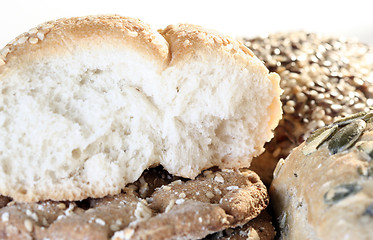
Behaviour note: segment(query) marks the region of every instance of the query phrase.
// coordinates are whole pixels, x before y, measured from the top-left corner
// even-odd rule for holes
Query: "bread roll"
[[[279,220],[282,239],[372,239],[373,233],[373,122],[373,110],[356,114],[338,121],[333,124],[318,130],[309,137],[306,142],[295,149],[286,160],[280,160],[274,172],[274,178],[270,190],[272,203]]]
[[[161,164],[172,174],[193,179],[204,169],[214,166],[225,168],[249,167],[252,158],[263,152],[263,144],[272,138],[274,129],[281,117],[279,78],[277,74],[271,74],[261,62],[251,51],[235,40],[197,26],[184,24],[168,27],[157,32],[138,20],[114,15],[63,19],[45,23],[16,38],[0,52],[0,194],[12,197],[17,201],[66,200],[80,200],[89,197],[99,197],[119,193],[125,185],[138,179],[144,169]]]
[[[362,111],[366,111],[373,106],[373,46],[365,44],[355,39],[348,39],[336,36],[301,31],[283,32],[269,34],[268,36],[242,39],[245,45],[251,49],[265,64],[268,69],[279,74],[281,78],[280,86],[284,91],[281,98],[284,115],[274,133],[274,138],[264,146],[266,151],[252,162],[251,169],[256,172],[267,186],[271,184],[273,171],[279,159],[287,157],[293,148],[298,146],[316,129],[332,123],[341,117]]]

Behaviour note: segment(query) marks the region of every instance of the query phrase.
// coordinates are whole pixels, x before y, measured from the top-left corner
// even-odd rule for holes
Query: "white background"
[[[373,1],[367,0],[352,0],[348,1],[326,0],[297,1],[293,0],[250,1],[220,0],[211,1],[197,0],[172,1],[160,0],[146,1],[140,0],[124,1],[102,0],[81,1],[77,0],[62,0],[58,1],[48,0],[0,0],[0,49],[13,38],[45,21],[66,17],[80,16],[96,14],[118,14],[141,19],[157,29],[165,27],[169,24],[174,24],[184,22],[198,24],[208,28],[217,30],[225,34],[236,36],[255,36],[280,31],[303,30],[356,38],[363,42],[373,44]]]

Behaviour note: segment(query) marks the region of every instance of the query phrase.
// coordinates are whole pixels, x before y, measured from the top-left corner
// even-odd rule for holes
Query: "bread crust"
[[[212,30],[207,30],[199,26],[190,24],[181,24],[177,25],[169,25],[164,29],[159,31],[170,45],[170,51],[172,54],[170,65],[176,65],[186,61],[200,51],[208,51],[211,53],[215,51],[224,54],[228,54],[238,60],[243,66],[247,65],[249,60],[253,58],[256,58],[252,51],[246,47],[240,42],[229,37]],[[269,71],[262,65],[262,71]]]
[[[97,240],[150,239],[200,239],[209,234],[249,222],[243,229],[234,230],[238,232],[245,231],[245,235],[250,235],[250,230],[258,229],[259,235],[274,235],[270,217],[263,215],[258,219],[256,218],[268,204],[268,196],[266,188],[255,173],[251,171],[207,171],[196,179],[187,181],[177,178],[158,168],[146,171],[139,181],[127,188],[120,194],[99,199],[87,199],[82,202],[54,202],[50,201],[35,203],[18,203],[12,202],[0,208],[0,239],[93,239]]]
[[[355,144],[349,149],[333,154],[331,151],[327,140],[315,151],[310,153],[309,149],[310,143],[303,143],[292,152],[285,161],[280,159],[274,173],[274,179],[270,188],[271,199],[279,221],[282,239],[370,239],[373,233],[372,208],[373,198],[371,189],[373,188],[372,173],[372,161],[361,148],[362,144],[373,141],[373,129],[371,123],[367,125],[366,130]]]
[[[80,48],[89,49],[93,49],[101,44],[110,44],[117,47],[124,47],[129,48],[141,53],[162,65],[166,66],[169,60],[169,53],[168,44],[160,34],[150,28],[150,26],[137,19],[115,15],[99,15],[92,16],[68,18],[64,18],[44,23],[24,33],[17,37],[4,47],[0,52],[0,75],[6,69],[33,62],[39,61],[43,58],[52,55],[63,55],[75,51],[79,51],[75,47],[78,43]]]

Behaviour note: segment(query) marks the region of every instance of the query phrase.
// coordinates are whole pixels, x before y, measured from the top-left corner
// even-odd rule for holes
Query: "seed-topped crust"
[[[265,64],[269,70],[278,73],[281,78],[280,85],[284,92],[281,96],[284,115],[275,131],[274,138],[265,146],[266,150],[262,156],[253,160],[252,169],[259,174],[264,182],[269,185],[272,179],[273,170],[279,159],[286,158],[292,149],[300,144],[315,130],[332,123],[342,117],[361,111],[367,111],[369,107],[373,106],[373,47],[356,40],[307,32],[284,32],[282,33],[274,33],[264,37],[248,38],[241,39]]]
[[[0,209],[0,236],[4,239],[89,239],[104,240],[112,238],[113,240],[132,239],[200,239],[212,233],[245,224],[259,215],[268,203],[268,196],[265,186],[253,171],[206,171],[195,180],[189,180],[173,177],[160,168],[147,170],[137,182],[128,186],[121,194],[100,199],[88,199],[77,202],[55,202],[49,201],[37,203],[20,203],[10,202],[4,207]],[[267,233],[273,233],[268,216],[265,224]],[[256,224],[249,223],[248,228]]]
[[[232,55],[235,59],[240,59],[242,64],[246,65],[248,60],[248,56],[252,58],[256,58],[253,52],[239,41],[211,30],[206,30],[199,26],[187,24],[181,24],[177,25],[170,25],[163,30],[159,31],[170,44],[170,48],[172,55],[171,64],[176,64],[180,61],[193,57],[197,57],[195,55],[199,50],[212,52],[217,51]],[[264,71],[268,71],[263,65],[262,70]]]
[[[152,58],[162,64],[168,64],[168,44],[164,38],[158,33],[150,28],[150,26],[137,19],[115,15],[98,15],[85,17],[65,18],[47,22],[36,27],[24,33],[17,37],[4,47],[0,52],[0,74],[6,68],[10,68],[17,64],[27,64],[55,54],[62,55],[81,50],[76,48],[79,42],[79,48],[84,48],[89,49],[96,48],[98,44],[110,44],[117,47],[121,46],[128,48],[132,48],[137,51],[142,53],[149,58]]]
[[[280,226],[283,239],[302,239],[306,238],[331,239],[342,239],[348,237],[352,239],[369,239],[372,235],[373,224],[371,207],[373,202],[372,188],[373,188],[372,172],[373,160],[373,144],[373,127],[366,116],[370,113],[366,113],[359,118],[349,121],[353,118],[343,120],[348,124],[336,121],[335,126],[339,125],[338,129],[332,133],[312,152],[305,151],[314,141],[318,141],[318,136],[300,145],[286,159],[279,162],[275,170],[274,177],[270,190],[273,205],[277,216],[280,220]]]
[[[259,216],[252,220],[248,224],[235,228],[230,228],[220,232],[210,235],[204,239],[208,240],[272,240],[276,238],[276,233],[272,224],[272,217],[267,211],[263,211]]]

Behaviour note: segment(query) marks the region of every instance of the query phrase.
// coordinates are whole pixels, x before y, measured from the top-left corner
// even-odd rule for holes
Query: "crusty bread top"
[[[9,66],[13,62],[17,64],[27,61],[36,61],[39,57],[52,52],[75,51],[68,46],[74,41],[82,41],[86,44],[109,40],[115,44],[132,46],[136,50],[167,64],[169,59],[169,53],[172,53],[172,63],[177,62],[194,52],[199,46],[206,50],[206,44],[210,49],[210,51],[223,51],[235,57],[240,57],[244,63],[247,56],[256,57],[251,50],[238,41],[214,31],[205,29],[197,25],[184,24],[176,25],[170,25],[163,30],[159,30],[162,36],[152,29],[149,25],[144,23],[138,19],[116,15],[100,15],[94,16],[68,18],[64,18],[48,22],[41,24],[18,36],[4,47],[0,52],[0,74],[5,65]],[[171,43],[169,52],[168,44]],[[91,44],[93,48],[97,45]]]
[[[97,44],[110,42],[114,46],[130,46],[135,50],[143,53],[161,64],[167,64],[168,60],[168,44],[160,34],[150,28],[150,26],[137,19],[115,15],[101,15],[95,16],[68,18],[59,19],[55,21],[50,21],[40,25],[20,35],[4,47],[0,52],[0,74],[5,66],[10,67],[16,64],[27,64],[28,61],[37,61],[44,57],[54,53],[63,54],[68,54],[69,51],[74,51],[77,49],[70,48],[78,42],[88,49],[97,47]]]
[[[89,197],[101,197],[111,194],[117,194],[127,184],[136,180],[146,168],[162,164],[170,173],[194,179],[202,170],[215,166],[222,168],[234,168],[249,167],[252,158],[263,152],[263,144],[273,137],[272,131],[281,117],[279,78],[277,74],[270,74],[262,62],[240,43],[230,38],[194,25],[180,24],[157,32],[138,20],[113,15],[63,19],[43,24],[18,37],[1,51],[0,74],[0,138],[0,156],[3,166],[0,170],[0,193],[11,197],[18,201],[63,200],[80,200]],[[14,126],[19,121],[21,128]]]
[[[255,57],[251,50],[238,41],[226,36],[212,30],[207,30],[197,25],[183,24],[177,25],[170,25],[163,30],[159,31],[170,44],[170,50],[172,53],[171,65],[191,57],[195,51],[201,49],[205,51],[220,51],[231,55],[238,60],[240,57],[243,64],[247,64],[247,56]]]

